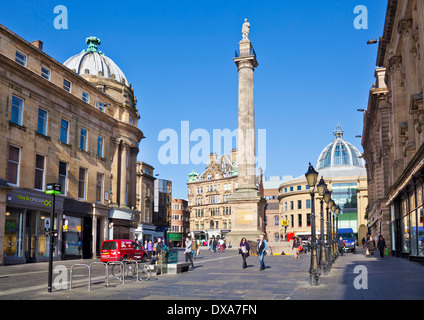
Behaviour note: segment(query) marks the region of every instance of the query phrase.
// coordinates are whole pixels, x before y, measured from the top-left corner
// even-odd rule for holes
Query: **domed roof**
[[[87,49],[78,54],[74,55],[64,62],[64,65],[70,69],[81,75],[84,74],[88,74],[98,76],[98,75],[102,76],[119,81],[120,82],[127,83],[127,79],[126,79],[124,74],[118,66],[109,57],[105,56],[103,52],[97,50],[101,42],[99,38],[93,36],[86,38],[86,43],[89,45]]]
[[[348,142],[343,139],[343,132],[342,127],[338,124],[333,132],[334,138],[333,142],[326,146],[319,156],[317,163],[317,170],[328,168],[341,167],[347,168],[348,167],[354,167],[365,168],[364,160],[362,158],[360,153],[357,148]]]

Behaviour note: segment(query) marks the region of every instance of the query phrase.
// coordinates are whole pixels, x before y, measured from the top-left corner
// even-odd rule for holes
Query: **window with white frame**
[[[37,154],[36,153],[35,166],[35,174],[34,185],[34,189],[42,191],[44,190],[44,186],[45,168],[45,156]]]
[[[60,138],[60,142],[67,144],[69,144],[69,123],[67,120],[61,119],[61,125]]]
[[[87,143],[88,131],[86,129],[82,128],[80,130],[80,150],[85,151],[87,151]]]
[[[63,89],[69,92],[71,92],[72,83],[68,80],[67,79],[63,79]]]
[[[82,100],[86,102],[87,103],[89,103],[90,98],[90,94],[84,91],[82,93]]]
[[[104,138],[100,136],[98,136],[97,145],[97,155],[98,157],[103,158],[104,156]]]
[[[41,76],[46,79],[50,81],[51,77],[51,70],[48,68],[44,66],[41,66]]]
[[[22,126],[23,111],[24,101],[21,99],[15,96],[12,96],[11,118],[11,122],[20,126]]]
[[[47,132],[48,116],[48,112],[40,108],[39,107],[38,118],[38,123],[37,132],[40,134],[47,136]]]
[[[27,66],[27,55],[17,50],[16,49],[15,58],[15,62],[16,62],[20,64],[25,67]]]

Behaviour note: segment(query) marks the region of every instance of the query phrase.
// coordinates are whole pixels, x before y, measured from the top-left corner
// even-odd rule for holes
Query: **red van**
[[[119,239],[115,240],[107,240],[103,241],[101,249],[101,262],[116,261],[130,259],[146,261],[147,257],[146,251],[140,245],[135,242],[131,240],[123,239]]]

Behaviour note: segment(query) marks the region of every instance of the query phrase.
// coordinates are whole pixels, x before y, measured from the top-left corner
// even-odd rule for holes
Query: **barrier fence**
[[[144,263],[140,262],[136,260],[124,260],[122,261],[110,261],[106,263],[102,262],[92,262],[90,265],[86,264],[73,264],[70,269],[70,289],[72,289],[73,277],[73,272],[75,267],[86,267],[88,270],[88,290],[91,291],[91,274],[92,276],[91,270],[94,265],[103,265],[105,269],[105,277],[106,287],[110,287],[109,280],[109,269],[112,269],[112,273],[114,277],[118,279],[122,279],[122,284],[125,284],[126,275],[134,277],[135,275],[137,283],[139,280],[139,270],[140,264],[144,270],[148,270],[150,273],[150,268]],[[114,266],[119,266],[119,277],[116,276],[114,270]],[[145,280],[150,279],[150,274],[144,279]],[[108,267],[113,266],[110,268]]]

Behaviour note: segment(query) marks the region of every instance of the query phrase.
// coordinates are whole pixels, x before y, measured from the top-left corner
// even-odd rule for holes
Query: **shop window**
[[[65,216],[63,223],[63,231],[64,253],[66,255],[78,256],[82,255],[82,219],[77,217]]]
[[[46,236],[48,231],[50,227],[50,213],[45,212],[41,212],[39,217],[38,226],[38,251],[37,253],[39,257],[48,257],[49,253],[50,237]]]
[[[24,256],[24,250],[23,246],[24,242],[24,210],[20,209],[7,207],[5,214],[5,226],[4,249],[4,253],[5,257],[15,258],[19,258]]]

